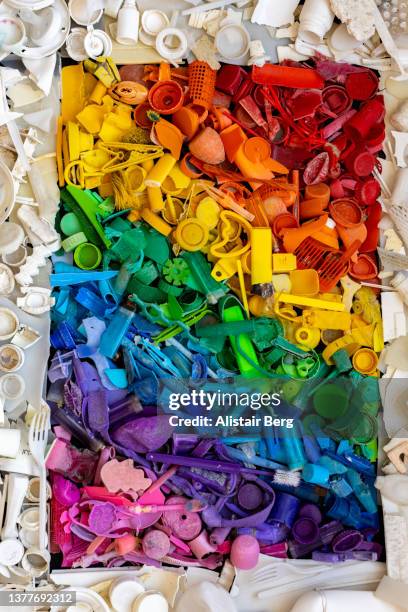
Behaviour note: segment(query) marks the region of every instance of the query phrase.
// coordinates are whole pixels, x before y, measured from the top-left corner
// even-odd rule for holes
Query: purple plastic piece
[[[160,560],[164,557],[169,554],[171,547],[170,539],[164,532],[156,529],[153,529],[147,533],[143,538],[142,544],[143,550],[147,557],[152,558],[150,559]]]
[[[333,521],[321,527],[320,528],[320,537],[314,542],[310,544],[304,544],[292,540],[289,543],[289,550],[293,558],[297,558],[304,557],[319,548],[325,544],[329,544],[339,532],[343,531],[343,527],[341,523],[337,521]]]
[[[101,503],[93,506],[88,518],[88,524],[90,529],[97,535],[105,535],[109,533],[117,519],[116,507],[110,503]]]
[[[121,446],[132,450],[138,453],[145,453],[153,451],[163,446],[170,438],[172,434],[172,428],[169,424],[167,415],[160,415],[155,417],[143,417],[137,418],[125,425],[119,427],[111,434],[114,441]],[[186,457],[187,460],[191,458]]]
[[[309,503],[302,506],[299,512],[298,516],[301,517],[307,517],[313,519],[318,526],[322,521],[322,514],[320,510],[317,505]]]
[[[250,482],[247,482],[241,486],[238,492],[237,498],[240,506],[243,510],[251,511],[255,510],[261,506],[264,499],[264,493],[261,488],[254,483]]]
[[[227,538],[231,530],[230,528],[224,527],[225,528],[219,527],[221,528],[215,528],[211,533],[209,537],[210,544],[214,546],[217,546],[223,543]]]
[[[282,492],[276,493],[276,499],[270,517],[271,520],[285,524],[289,529],[293,526],[299,510],[300,502],[298,498],[293,495]]]
[[[249,527],[255,527],[261,523],[264,523],[268,518],[274,505],[274,498],[271,503],[269,503],[267,507],[260,511],[246,517],[235,519],[227,519],[223,518],[215,506],[210,506],[203,510],[202,517],[207,526],[212,528],[219,527],[228,527],[232,528]]]
[[[196,446],[199,441],[198,436],[194,434],[173,434],[173,452],[176,454],[190,453]]]
[[[66,479],[61,475],[57,473],[54,473],[52,481],[52,488],[53,494],[59,503],[65,506],[71,506],[79,501],[80,497],[80,491],[78,487],[73,483]]]
[[[351,530],[345,530],[336,535],[333,539],[332,543],[332,547],[333,551],[338,553],[349,552],[355,550],[360,545],[363,540],[363,536],[360,531],[349,529]]]
[[[320,531],[318,526],[312,518],[306,517],[299,517],[295,522],[292,528],[292,535],[294,539],[298,542],[302,544],[311,544],[319,539]]]
[[[188,541],[197,537],[200,533],[202,529],[202,522],[198,513],[194,512],[189,512],[185,510],[172,510],[164,513],[162,520],[164,525],[169,527],[174,535],[184,541]],[[166,504],[177,504],[184,503],[189,500],[183,497],[173,496],[166,500]]]

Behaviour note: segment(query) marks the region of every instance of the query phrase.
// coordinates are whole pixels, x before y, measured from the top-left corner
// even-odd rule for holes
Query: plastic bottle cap
[[[71,236],[82,231],[82,227],[76,215],[72,212],[64,215],[61,220],[60,225],[61,231],[67,236]]]
[[[10,538],[11,539],[6,539],[0,542],[0,563],[6,566],[12,566],[16,565],[20,562],[23,557],[24,553],[24,546],[19,540]]]
[[[19,320],[16,314],[11,309],[7,308],[0,307],[0,341],[8,340],[14,336],[18,329],[19,325]]]
[[[98,267],[100,263],[102,258],[102,254],[99,248],[95,245],[91,243],[83,243],[78,246],[75,250],[74,255],[74,260],[78,267],[85,270],[92,270]]]
[[[350,262],[350,266],[349,275],[358,280],[368,280],[376,278],[378,271],[377,267],[375,263],[371,257],[365,254],[360,254],[356,262]]]
[[[210,197],[206,197],[198,204],[196,212],[196,217],[205,225],[209,228],[212,229],[216,227],[218,223],[220,214],[220,207],[214,199]]]
[[[374,373],[377,368],[378,364],[378,357],[376,353],[371,349],[367,348],[360,348],[353,356],[352,361],[354,369],[361,374],[368,375]]]
[[[261,137],[252,137],[247,140],[244,144],[244,152],[250,161],[257,163],[267,160],[271,154],[271,147],[268,141]]]
[[[226,59],[235,59],[240,58],[249,51],[250,37],[244,26],[234,23],[232,24],[228,24],[222,27],[217,33],[215,39],[215,45],[218,52]]]
[[[25,358],[24,353],[22,349],[12,344],[7,344],[0,347],[0,370],[4,372],[13,372],[18,370],[22,367]]]
[[[25,383],[23,378],[19,374],[9,373],[11,374],[6,374],[0,378],[0,394],[4,396],[7,399],[16,399],[21,398],[25,390]]]
[[[100,56],[110,56],[112,52],[112,41],[108,35],[102,30],[95,30],[89,31],[84,40],[84,47],[87,54],[89,58],[94,59]]]
[[[141,581],[135,578],[131,578],[123,576],[114,580],[111,585],[109,591],[109,596],[112,607],[118,612],[132,612],[132,605],[137,597],[141,594],[145,592],[145,588]]]
[[[5,222],[0,227],[0,255],[6,255],[12,253],[17,250],[24,240],[25,235],[23,230],[21,226],[15,223],[9,222]]]
[[[157,36],[159,32],[169,25],[169,20],[167,16],[163,11],[157,10],[147,10],[143,12],[141,20],[141,24],[143,29],[148,35],[153,36]]]
[[[132,612],[168,612],[169,607],[167,601],[164,596],[160,593],[151,591],[148,591],[139,595],[134,602],[132,608]]]
[[[361,101],[370,99],[378,89],[378,78],[372,70],[368,70],[361,72],[348,74],[346,78],[345,87],[347,92],[352,99]]]
[[[180,246],[187,251],[197,251],[202,249],[207,244],[209,237],[209,231],[207,226],[197,219],[190,218],[182,221],[178,226],[175,232],[175,237]]]
[[[361,224],[363,217],[362,210],[356,201],[350,198],[341,198],[330,203],[329,207],[329,211],[335,222],[345,227],[355,227]]]
[[[174,113],[181,108],[184,100],[184,95],[182,87],[175,81],[158,81],[150,90],[148,96],[148,100],[151,107],[158,112],[165,115]]]

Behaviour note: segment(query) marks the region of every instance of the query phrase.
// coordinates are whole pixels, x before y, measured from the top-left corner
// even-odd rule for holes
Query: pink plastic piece
[[[142,469],[134,468],[133,461],[131,458],[120,462],[115,459],[112,460],[107,462],[101,469],[101,480],[109,491],[115,493],[119,491],[129,491],[127,490],[143,491],[149,488],[152,483],[151,479],[146,478]]]
[[[156,560],[160,560],[164,557],[169,554],[171,546],[170,540],[168,536],[163,532],[159,530],[153,529],[146,534],[143,539],[142,544],[143,550],[146,555],[151,558]]]
[[[257,565],[260,552],[260,547],[258,541],[254,536],[248,535],[241,535],[236,538],[232,544],[231,548],[230,559],[231,563],[238,569],[247,570],[252,569]]]
[[[135,550],[137,546],[137,538],[130,534],[128,534],[116,539],[115,542],[115,549],[118,554],[122,556],[126,554]]]

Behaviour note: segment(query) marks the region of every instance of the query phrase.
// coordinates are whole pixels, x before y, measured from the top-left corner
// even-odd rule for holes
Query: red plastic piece
[[[328,178],[330,162],[329,154],[326,152],[322,152],[309,162],[306,167],[303,174],[303,180],[306,185],[310,185],[318,183],[323,182]]]
[[[364,254],[360,254],[355,262],[351,262],[349,272],[350,276],[358,280],[371,280],[377,277],[378,269],[375,263],[372,258],[368,255]]]
[[[384,119],[385,113],[384,101],[383,96],[379,95],[363,105],[358,112],[351,117],[344,126],[344,130],[347,135],[354,140],[367,138],[375,125],[379,123]]]
[[[309,236],[300,244],[294,252],[297,258],[297,265],[298,269],[303,269],[314,268],[319,274],[320,291],[329,291],[335,286],[342,276],[347,274],[350,259],[359,247],[360,241],[354,241],[352,245],[344,252],[331,249]]]
[[[294,119],[297,120],[307,117],[313,117],[320,106],[322,102],[322,95],[320,91],[304,91],[300,90],[295,93],[290,101],[290,108]]]
[[[149,118],[147,114],[148,112],[153,110],[148,103],[143,103],[134,108],[133,114],[134,120],[137,126],[147,129],[150,129],[153,123]]]
[[[374,156],[369,152],[362,147],[361,148],[357,148],[345,159],[345,163],[348,170],[358,177],[364,177],[369,176],[372,172],[375,166],[376,161]]]
[[[262,66],[254,65],[252,69],[252,79],[254,83],[269,86],[279,86],[300,89],[323,89],[324,85],[324,80],[315,69],[271,64],[266,63]]]
[[[218,72],[216,80],[216,88],[225,93],[231,95],[235,95],[244,78],[247,78],[247,73],[242,67],[228,64],[224,64]]]
[[[329,205],[329,211],[331,216],[336,223],[345,227],[354,227],[360,225],[363,219],[363,213],[356,201],[350,198],[343,198],[332,201]]]
[[[365,70],[367,71],[352,73],[347,75],[345,85],[347,92],[352,99],[362,101],[367,100],[374,95],[378,88],[378,77],[372,70]]]
[[[350,109],[352,102],[351,98],[343,87],[339,85],[331,85],[324,88],[323,93],[323,104],[333,113],[338,116]]]
[[[184,100],[184,95],[182,87],[175,81],[158,81],[150,90],[148,96],[148,100],[151,107],[157,112],[163,115],[166,115],[174,113],[182,107]]]
[[[379,239],[379,229],[378,225],[382,217],[382,209],[380,203],[376,202],[374,205],[370,206],[367,218],[365,222],[365,225],[367,229],[367,238],[359,248],[359,253],[367,253],[374,252],[377,248],[378,243]]]
[[[355,194],[358,201],[362,204],[368,206],[372,206],[377,200],[381,193],[381,187],[377,180],[373,177],[369,177],[362,182],[359,182],[356,187],[356,191]]]

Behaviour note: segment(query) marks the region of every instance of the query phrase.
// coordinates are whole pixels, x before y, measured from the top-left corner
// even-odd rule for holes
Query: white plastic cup
[[[23,350],[19,347],[12,344],[7,344],[0,347],[0,370],[4,372],[9,373],[18,371],[22,367],[24,363],[25,357]]]
[[[25,43],[26,37],[26,30],[22,19],[5,16],[0,17],[0,46],[2,50],[12,52],[20,48]]]
[[[28,490],[26,496],[29,501],[33,503],[39,503],[40,499],[40,487],[41,479],[38,477],[34,477],[30,479],[28,486]],[[52,492],[50,484],[47,482],[46,492],[47,494],[47,499],[51,499]]]
[[[123,0],[106,0],[105,7],[105,15],[114,19],[117,19],[118,15],[118,13],[123,3]]]
[[[223,26],[217,33],[215,39],[215,45],[218,52],[223,58],[228,59],[235,60],[242,57],[248,53],[250,45],[250,36],[246,29],[241,24],[231,23]]]
[[[28,549],[23,557],[21,564],[24,569],[29,572],[32,577],[39,577],[48,571],[50,560],[50,553],[46,550],[41,550],[35,547],[31,547],[33,548]]]
[[[299,37],[305,42],[311,44],[316,44],[321,43],[324,37],[330,29],[334,21],[335,15],[331,9],[330,0],[305,0],[300,17]]]
[[[140,16],[135,4],[134,0],[125,0],[124,6],[120,10],[118,14],[116,37],[117,42],[122,45],[129,46],[136,44],[138,41]]]
[[[70,15],[74,22],[79,25],[86,26],[92,25],[98,22],[102,17],[104,8],[96,7],[99,3],[94,0],[69,0],[68,8]]]

